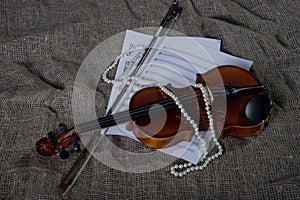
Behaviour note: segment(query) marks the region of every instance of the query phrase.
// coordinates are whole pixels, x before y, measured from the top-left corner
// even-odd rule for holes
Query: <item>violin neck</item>
[[[131,121],[132,121],[145,117],[149,116],[149,111],[151,108],[151,113],[156,114],[154,113],[161,112],[164,107],[165,112],[176,109],[178,108],[173,99],[169,98],[168,99],[164,99],[156,102],[129,110],[127,110],[111,115],[106,116],[92,121],[86,122],[77,126],[76,130],[78,134],[102,129],[111,127],[116,125],[125,123]]]

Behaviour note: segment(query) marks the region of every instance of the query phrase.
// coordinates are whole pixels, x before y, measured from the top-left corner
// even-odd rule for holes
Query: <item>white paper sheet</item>
[[[168,37],[159,38],[154,47],[158,49],[157,51],[153,51],[148,57],[147,63],[136,76],[146,79],[152,79],[161,82],[165,84],[170,83],[175,87],[184,87],[195,81],[195,73],[203,73],[217,66],[229,64],[243,67],[249,70],[253,62],[251,61],[239,58],[219,51],[220,49],[221,41],[220,40],[197,37]],[[202,154],[202,151],[200,141],[194,136],[191,142],[181,142],[169,148],[167,148],[158,150],[170,155],[181,158],[195,164],[197,164]],[[128,30],[125,37],[122,50],[124,52],[137,45],[143,45],[147,47],[148,43],[150,43],[152,36]],[[110,128],[106,134],[126,136],[138,141],[132,132],[126,130],[125,125],[123,124]],[[116,74],[115,79],[119,78],[125,70],[127,65],[134,55],[131,55],[120,60]],[[130,98],[137,91],[128,91],[122,100],[123,103],[118,105],[116,112],[127,110]],[[108,110],[122,89],[115,86],[113,86],[108,106]],[[211,140],[211,134],[207,134],[203,133],[204,139],[208,144]]]

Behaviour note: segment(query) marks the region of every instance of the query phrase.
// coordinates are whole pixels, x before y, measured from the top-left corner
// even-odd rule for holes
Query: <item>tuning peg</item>
[[[56,137],[55,133],[51,131],[51,132],[48,133],[48,137],[52,140],[54,141],[56,138]]]
[[[73,150],[78,153],[81,152],[81,148],[79,143],[76,141],[75,142],[73,145]]]
[[[59,155],[61,159],[68,159],[70,154],[69,154],[68,150],[67,152],[63,146],[62,149]]]
[[[63,132],[67,131],[68,129],[66,125],[67,124],[61,123],[60,122],[59,127],[60,131]]]

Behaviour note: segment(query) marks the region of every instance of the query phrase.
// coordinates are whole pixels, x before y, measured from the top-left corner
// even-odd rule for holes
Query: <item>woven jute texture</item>
[[[74,199],[292,199],[300,199],[300,158],[299,101],[300,5],[300,1],[292,0],[281,1],[253,0],[246,1],[240,0],[186,0],[181,2],[183,11],[174,29],[190,36],[199,36],[222,39],[222,51],[254,61],[253,72],[269,90],[274,103],[271,120],[261,135],[249,138],[226,138],[220,141],[225,149],[224,155],[215,161],[203,171],[194,172],[183,178],[177,178],[169,175],[169,167],[147,173],[127,173],[113,169],[92,158],[74,186],[65,198]],[[44,158],[36,153],[34,145],[37,140],[53,130],[57,131],[59,122],[65,122],[70,128],[74,125],[71,106],[72,89],[77,72],[84,59],[95,46],[110,36],[129,29],[157,26],[172,1],[166,0],[147,1],[143,0],[88,0],[72,0],[33,1],[1,0],[0,5],[0,160],[0,199],[62,199],[61,191],[58,187],[61,179],[75,160],[77,155],[73,153],[68,161],[57,158]],[[103,115],[111,87],[100,82],[97,92],[97,114]],[[141,146],[126,137],[116,137],[115,140],[123,147],[138,151]]]

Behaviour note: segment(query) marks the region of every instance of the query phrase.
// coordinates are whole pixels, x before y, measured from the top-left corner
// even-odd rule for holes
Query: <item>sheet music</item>
[[[136,76],[146,79],[151,79],[166,84],[171,83],[173,87],[187,87],[191,82],[195,82],[195,73],[203,73],[217,66],[229,64],[240,66],[249,70],[252,65],[252,61],[246,60],[218,51],[220,50],[221,40],[197,37],[167,37],[158,39],[154,48],[158,48],[151,53],[150,53],[145,63],[146,63]],[[202,147],[199,140],[194,135],[190,142],[181,142],[171,147],[158,150],[167,154],[184,159],[192,163],[197,164],[202,154]],[[128,30],[126,33],[123,45],[122,52],[124,52],[137,45],[144,45],[146,48],[153,36]],[[125,124],[124,124],[113,127],[112,126],[106,134],[125,136],[133,139],[139,141],[132,132],[126,130]],[[122,74],[135,54],[133,54],[120,60],[116,74],[115,79],[119,79]],[[136,91],[128,91],[124,98],[124,104],[118,106],[118,112],[128,109],[129,100]],[[107,110],[109,109],[122,89],[116,86],[113,86]],[[210,143],[212,136],[206,132],[201,132],[206,142]]]

